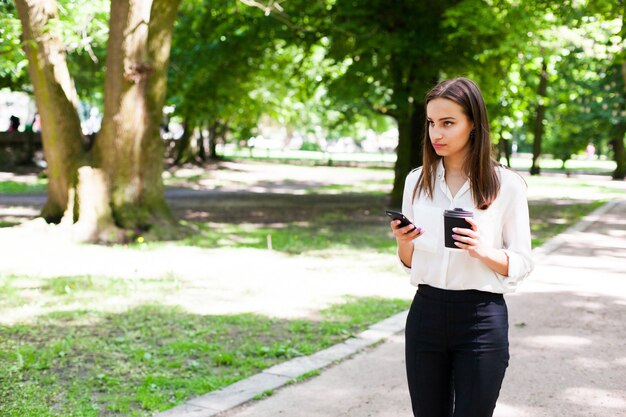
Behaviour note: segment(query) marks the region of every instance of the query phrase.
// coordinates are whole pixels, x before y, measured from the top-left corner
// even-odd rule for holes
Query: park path
[[[534,272],[517,293],[507,296],[511,321],[510,338],[512,358],[494,417],[610,417],[626,416],[626,354],[625,348],[626,331],[626,200],[594,213],[577,229],[561,235],[535,253],[537,264]],[[404,340],[402,334],[396,334],[380,345],[369,349],[337,365],[322,371],[321,375],[305,382],[280,389],[267,399],[248,403],[218,415],[222,417],[313,417],[398,417],[411,415],[403,363]]]

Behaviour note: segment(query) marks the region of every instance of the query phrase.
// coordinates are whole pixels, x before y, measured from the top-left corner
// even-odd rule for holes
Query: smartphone
[[[386,210],[386,214],[393,220],[400,220],[401,222],[399,226],[400,227],[404,227],[412,224],[412,222],[401,213],[402,212],[391,210]]]

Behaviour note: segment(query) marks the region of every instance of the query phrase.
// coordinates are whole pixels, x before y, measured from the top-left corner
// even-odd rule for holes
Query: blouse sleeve
[[[509,194],[509,202],[503,220],[502,234],[503,240],[503,248],[508,258],[509,263],[508,268],[508,273],[506,276],[499,274],[498,275],[508,287],[515,288],[525,278],[530,274],[534,267],[532,259],[529,214],[528,204],[526,190],[526,186],[521,179],[517,178],[513,180],[514,186],[506,190]],[[511,175],[518,175],[513,173],[508,173]]]

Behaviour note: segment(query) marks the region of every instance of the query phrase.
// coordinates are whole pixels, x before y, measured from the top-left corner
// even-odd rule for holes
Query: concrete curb
[[[239,381],[224,388],[190,400],[181,405],[161,413],[155,414],[154,417],[211,417],[249,401],[268,391],[282,387],[295,379],[307,373],[325,368],[335,363],[343,360],[404,330],[408,309],[377,323],[355,337],[308,356],[298,357],[286,362],[276,365],[246,379]]]
[[[601,206],[589,214],[585,216],[575,224],[567,229],[563,232],[555,236],[547,241],[542,245],[532,250],[533,259],[537,264],[550,254],[556,250],[562,245],[568,241],[572,235],[583,232],[603,215],[614,207],[625,202],[626,200],[619,199],[621,200],[612,200]]]

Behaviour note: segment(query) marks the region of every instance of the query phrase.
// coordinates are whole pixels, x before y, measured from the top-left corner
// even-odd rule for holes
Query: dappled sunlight
[[[602,369],[609,369],[613,364],[606,360],[600,358],[579,356],[581,357],[572,358],[569,362],[574,366],[578,368],[585,369],[595,370]]]
[[[0,203],[0,224],[4,223],[11,226],[16,225],[35,218],[40,215],[40,209],[38,208],[23,206],[14,206],[12,205],[4,206]]]
[[[243,239],[258,239],[261,249],[237,248],[204,249],[170,244],[137,246],[133,247],[81,245],[58,239],[53,235],[29,233],[0,229],[3,241],[13,243],[4,249],[1,277],[28,277],[35,281],[19,286],[20,280],[0,281],[0,286],[5,285],[5,300],[13,300],[12,304],[0,303],[0,321],[7,323],[23,321],[55,311],[77,309],[86,303],[100,311],[114,311],[154,302],[175,306],[200,314],[213,314],[254,312],[275,317],[310,317],[321,308],[346,296],[377,296],[393,298],[410,298],[405,275],[399,273],[394,255],[354,249],[337,250],[321,245],[319,253],[291,255],[268,249],[267,233],[256,225],[247,225],[250,229],[236,235]],[[292,234],[297,241],[308,239],[306,235]],[[272,234],[274,249],[279,244],[277,235]],[[48,282],[56,282],[54,290],[49,289]],[[33,253],[37,253],[37,262],[32,262]],[[69,280],[67,289],[62,280]]]
[[[498,401],[494,413],[493,417],[539,417],[534,413],[529,411],[525,411],[523,406],[513,406],[502,401]]]
[[[614,361],[614,364],[619,366],[626,367],[626,357],[622,357],[617,359]]]
[[[578,300],[571,300],[573,301],[568,301],[563,303],[564,306],[567,307],[581,308],[593,310],[599,310],[604,309],[607,307],[606,306],[602,304],[597,302]]]
[[[294,195],[302,195],[311,193],[330,194],[336,194],[346,192],[362,192],[387,193],[391,191],[393,176],[393,170],[371,170],[348,167],[298,166],[248,162],[244,163],[234,162],[220,162],[217,169],[202,171],[198,169],[181,169],[165,174],[166,184],[198,190],[219,190],[223,192],[250,192],[262,194],[267,193],[286,193]]]
[[[180,281],[166,278],[158,280],[134,279],[125,279],[106,277],[78,276],[46,277],[37,278],[20,276],[0,276],[0,287],[3,293],[11,296],[0,300],[0,324],[10,325],[20,323],[32,323],[40,317],[54,313],[80,311],[88,308],[92,311],[115,313],[124,311],[141,305],[153,303],[180,289]]]
[[[511,359],[501,394],[501,402],[514,408],[509,414],[497,415],[493,417],[518,416],[538,417],[571,416],[612,416],[624,409],[624,404],[615,399],[626,398],[623,381],[626,370],[626,359],[623,354],[623,342],[626,338],[626,329],[623,324],[623,319],[626,315],[626,292],[621,290],[621,284],[618,280],[606,279],[586,273],[586,280],[590,285],[582,285],[566,273],[566,269],[560,269],[562,276],[548,274],[534,277],[532,281],[552,280],[563,285],[544,285],[541,291],[529,290],[530,282],[524,284],[516,296],[506,296],[509,306]]]
[[[39,215],[39,210],[30,207],[16,206],[10,206],[6,207],[0,207],[0,217],[35,217]]]
[[[534,336],[521,339],[520,342],[529,346],[540,348],[576,349],[590,344],[593,342],[586,338],[567,335],[545,335],[543,336]]]
[[[600,198],[618,198],[622,197],[626,191],[626,183],[618,181],[612,181],[605,177],[596,177],[586,176],[583,178],[570,178],[566,179],[547,176],[532,176],[524,175],[524,178],[528,184],[528,196],[530,200],[545,199],[559,199],[563,200],[574,199],[587,199],[592,200]]]
[[[616,229],[612,230],[609,230],[608,232],[609,236],[621,239],[626,238],[626,230],[621,230]],[[626,221],[623,223],[626,224]]]
[[[626,409],[626,391],[610,390],[606,390],[597,388],[585,387],[573,387],[565,389],[562,395],[562,400],[587,407],[607,408],[605,415],[609,416],[613,412]]]

